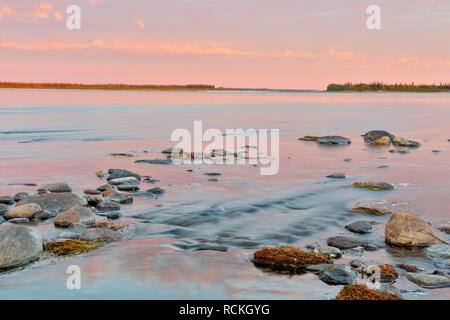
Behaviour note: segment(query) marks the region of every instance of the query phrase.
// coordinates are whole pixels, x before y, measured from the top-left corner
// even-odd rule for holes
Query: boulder
[[[68,185],[68,184],[60,182],[61,183],[56,183],[45,185],[42,187],[38,189],[38,193],[44,193],[48,192],[53,193],[59,193],[72,192],[72,190]]]
[[[141,181],[134,177],[125,177],[123,178],[118,178],[109,180],[108,183],[111,185],[139,185],[140,182]]]
[[[87,205],[86,199],[80,197],[72,193],[45,193],[47,194],[36,195],[26,198],[18,202],[16,206],[27,204],[34,203],[38,204],[42,209],[42,210],[47,212],[51,215],[55,216],[59,213],[66,211],[73,207],[78,206],[83,206]]]
[[[340,136],[323,136],[316,140],[316,143],[326,145],[346,145],[351,143],[351,140],[347,138]]]
[[[370,221],[364,220],[360,220],[362,221],[356,221],[349,224],[345,226],[346,229],[352,232],[362,234],[371,233],[372,231],[372,224]]]
[[[36,229],[30,227],[11,224],[2,224],[0,227],[0,270],[5,270],[21,266],[31,262],[39,258],[43,251],[42,237]]]
[[[35,215],[36,214],[42,211],[42,209],[39,205],[34,203],[29,203],[31,204],[27,204],[18,206],[12,208],[6,212],[5,217],[6,219],[23,218],[32,219]]]
[[[90,228],[82,233],[79,237],[80,240],[85,241],[103,240],[110,239],[115,240],[119,240],[123,237],[122,236],[119,232],[115,231],[105,228]]]
[[[366,250],[373,251],[383,247],[382,243],[376,240],[367,239],[344,235],[329,237],[327,240],[327,245],[341,249],[351,249],[357,247],[362,247]]]
[[[450,279],[447,277],[438,275],[434,275],[419,273],[411,273],[407,272],[409,273],[405,273],[406,278],[412,282],[424,288],[430,289],[450,287]]]
[[[0,204],[11,205],[15,203],[14,199],[12,198],[14,197],[8,196],[0,196]]]
[[[425,247],[434,244],[448,243],[443,235],[428,224],[413,214],[402,212],[398,212],[393,214],[386,225],[385,232],[385,242],[393,246],[408,247]]]
[[[86,207],[81,206],[77,206],[68,210],[57,215],[54,220],[54,225],[61,227],[71,227],[81,225],[90,225],[95,223],[95,215],[92,210]]]
[[[0,204],[0,216],[2,216],[9,210],[9,206],[4,204]]]
[[[111,180],[121,178],[133,177],[137,179],[137,180],[141,180],[141,176],[139,174],[123,169],[109,169],[108,172],[109,176],[108,176],[107,180]]]
[[[313,253],[324,254],[336,259],[342,257],[342,253],[341,253],[340,249],[334,247],[328,246],[321,246],[323,247],[315,248]]]

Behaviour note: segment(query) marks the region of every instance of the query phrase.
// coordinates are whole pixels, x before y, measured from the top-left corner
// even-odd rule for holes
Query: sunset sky
[[[255,88],[324,89],[330,82],[368,82],[373,81],[431,83],[450,82],[450,0],[185,0],[54,0],[42,1],[0,0],[0,81],[167,84],[184,84],[201,83],[229,87]],[[381,8],[382,30],[368,30],[366,26],[367,15],[366,8],[370,5],[377,5]],[[78,5],[81,9],[81,30],[69,30],[66,26],[68,5]]]

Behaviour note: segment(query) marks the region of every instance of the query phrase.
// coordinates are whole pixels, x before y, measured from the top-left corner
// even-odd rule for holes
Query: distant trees
[[[87,84],[65,83],[33,83],[11,82],[0,82],[0,88],[19,89],[65,89],[88,90],[158,90],[211,90],[216,89],[214,85],[197,84],[179,85],[140,85],[118,84]]]
[[[410,84],[390,84],[379,82],[375,82],[371,83],[355,83],[333,84],[328,85],[327,91],[396,91],[419,92],[431,92],[446,91],[450,91],[450,83],[441,83],[438,85],[434,84],[430,85],[426,84],[414,84],[414,81]]]

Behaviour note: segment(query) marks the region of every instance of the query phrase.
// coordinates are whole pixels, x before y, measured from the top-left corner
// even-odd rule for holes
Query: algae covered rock
[[[326,264],[333,264],[332,258],[326,255],[307,252],[300,249],[288,246],[281,246],[274,248],[265,247],[255,252],[252,261],[256,266],[267,267],[279,270],[301,271],[307,267],[313,265],[325,263]]]
[[[389,145],[391,142],[395,137],[390,133],[386,131],[382,130],[372,130],[363,135],[365,141],[369,143],[373,143],[378,140],[386,138],[386,137],[389,138]]]
[[[402,300],[401,298],[391,294],[382,293],[375,290],[371,289],[364,285],[360,284],[350,284],[343,287],[343,288],[335,298],[335,300]]]
[[[102,246],[108,242],[104,240],[90,241],[84,241],[76,239],[68,239],[70,240],[48,242],[44,245],[45,251],[50,252],[58,256],[65,256],[84,253],[89,251],[94,250]]]
[[[404,247],[425,247],[434,244],[446,244],[447,242],[443,234],[436,230],[428,224],[413,214],[402,212],[396,212],[390,219],[386,225],[385,232],[385,240],[389,245]]]
[[[404,147],[417,148],[421,146],[422,145],[418,142],[410,140],[400,137],[396,136],[392,141],[392,142],[395,146]]]
[[[324,145],[346,145],[351,143],[351,140],[348,138],[340,136],[324,136],[319,138],[316,140],[316,143]]]
[[[359,188],[360,188],[377,191],[390,190],[392,190],[396,188],[392,185],[388,183],[384,182],[374,182],[368,181],[370,182],[357,182],[353,183],[353,186]]]
[[[321,137],[315,136],[303,136],[305,137],[298,138],[298,140],[305,141],[315,141],[319,139]]]

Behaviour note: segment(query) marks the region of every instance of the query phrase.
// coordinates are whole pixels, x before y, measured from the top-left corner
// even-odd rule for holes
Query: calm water
[[[79,194],[86,188],[95,188],[104,183],[93,172],[111,168],[125,168],[161,181],[148,187],[160,186],[166,189],[165,197],[150,200],[136,199],[133,205],[123,206],[124,221],[131,223],[125,240],[84,256],[41,261],[23,270],[0,276],[0,298],[164,298],[171,299],[223,298],[332,299],[341,288],[326,285],[311,274],[290,277],[255,268],[249,260],[256,248],[286,244],[300,246],[313,242],[325,243],[327,236],[345,232],[344,225],[363,217],[347,210],[354,202],[369,200],[394,200],[402,204],[402,209],[414,212],[433,224],[449,221],[450,193],[449,144],[450,94],[380,93],[270,93],[207,92],[193,93],[169,92],[134,92],[2,90],[0,94],[0,195],[11,195],[20,191],[35,191],[36,188],[10,184],[29,182],[40,184],[62,181],[68,182]],[[175,145],[169,140],[173,129],[184,128],[192,131],[194,120],[202,120],[205,128],[280,129],[280,170],[276,176],[261,176],[259,168],[249,165],[154,165],[133,163],[137,159],[161,158],[160,150]],[[372,129],[381,129],[421,142],[423,146],[407,154],[393,154],[388,152],[391,147],[365,145],[360,135]],[[366,253],[362,260],[372,263],[388,263],[413,262],[432,272],[434,267],[425,260],[392,249]],[[351,146],[325,147],[296,139],[305,135],[336,135],[352,138]],[[355,180],[387,181],[398,186],[396,191],[386,193],[354,189],[348,185]],[[66,267],[72,264],[80,265],[82,272],[82,291],[66,290]],[[450,298],[450,289],[429,290],[427,295],[409,295],[412,299]],[[58,234],[50,221],[37,226],[46,240]],[[328,180],[325,175],[342,171],[351,177],[344,181]],[[113,152],[132,152],[137,158],[120,158],[108,156]],[[219,182],[209,182],[205,172],[220,172]],[[413,291],[418,287],[402,279],[398,287]],[[383,239],[384,225],[375,225],[374,236]],[[388,217],[365,217],[385,223]]]

